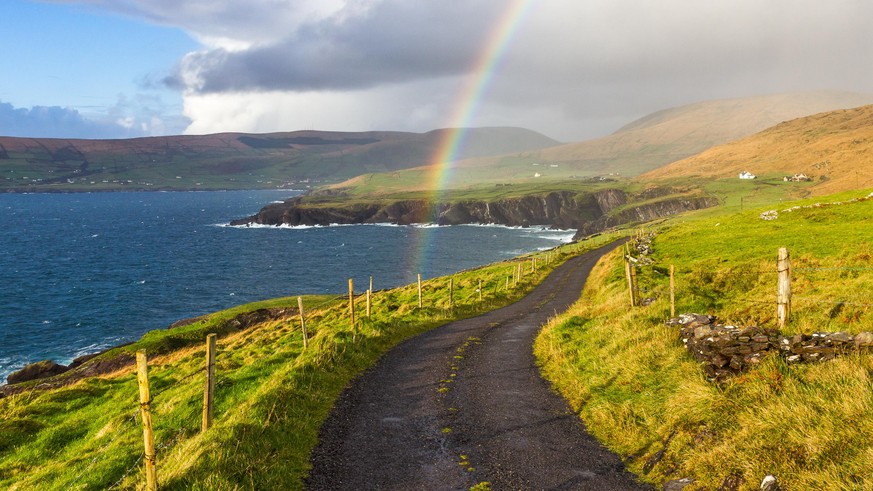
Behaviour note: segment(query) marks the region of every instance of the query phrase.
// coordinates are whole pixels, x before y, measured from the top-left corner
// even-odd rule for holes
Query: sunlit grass
[[[669,479],[692,477],[700,489],[717,489],[730,476],[738,476],[745,482],[740,489],[756,489],[765,475],[775,474],[785,489],[870,489],[869,469],[873,468],[873,354],[854,354],[818,364],[790,365],[774,354],[759,366],[719,385],[709,381],[697,363],[687,354],[676,332],[662,323],[669,315],[667,266],[674,263],[677,273],[677,312],[712,313],[730,324],[775,327],[776,248],[788,246],[792,255],[794,304],[792,319],[785,333],[846,330],[851,333],[873,330],[873,255],[873,201],[780,212],[789,206],[842,201],[869,194],[865,191],[756,209],[712,211],[670,221],[654,238],[656,267],[641,267],[640,286],[657,300],[648,307],[630,309],[621,256],[615,252],[596,267],[580,302],[565,315],[554,320],[537,339],[536,352],[544,373],[565,396],[595,436],[627,459],[629,468],[657,486]],[[762,210],[779,209],[779,219],[766,222],[757,217]],[[653,457],[663,450],[660,461]]]
[[[531,272],[531,255],[455,274],[453,308],[449,308],[449,277],[424,279],[423,308],[419,309],[416,284],[373,293],[371,318],[365,318],[365,295],[356,297],[356,325],[350,325],[346,295],[304,297],[309,345],[304,351],[295,296],[240,306],[200,318],[183,327],[149,332],[138,343],[108,352],[104,358],[146,349],[149,355],[149,371],[160,489],[300,489],[309,467],[308,456],[317,439],[318,430],[344,386],[399,341],[452,320],[471,316],[515,302],[542,280],[549,271],[580,250],[578,245],[567,245],[555,251],[536,253],[538,269]],[[0,487],[7,489],[134,489],[144,483],[138,392],[132,366],[116,374],[83,380],[60,389],[20,393],[0,400]],[[206,333],[219,333],[214,427],[200,434]],[[266,308],[287,308],[287,316],[240,330],[232,320],[238,315]],[[505,281],[522,261],[525,273],[518,283]],[[482,302],[479,298],[479,279],[482,283]],[[601,236],[599,246],[609,239]]]

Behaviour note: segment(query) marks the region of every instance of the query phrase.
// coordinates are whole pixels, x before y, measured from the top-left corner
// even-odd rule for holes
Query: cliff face
[[[647,222],[660,218],[685,212],[716,206],[719,202],[717,198],[699,196],[701,197],[675,198],[669,198],[655,202],[626,208],[617,213],[602,216],[595,220],[579,225],[577,232],[574,236],[574,240],[626,223]]]
[[[638,196],[631,196],[619,189],[608,189],[589,194],[563,191],[491,201],[470,200],[447,203],[434,203],[427,200],[399,200],[386,203],[356,203],[329,205],[307,204],[304,197],[296,197],[279,204],[270,204],[253,216],[232,222],[231,225],[261,224],[266,225],[309,225],[391,223],[404,225],[415,223],[436,223],[442,225],[451,225],[475,223],[514,226],[547,226],[563,229],[579,229],[577,236],[589,235],[623,223],[647,221],[664,216],[715,205],[717,200],[705,197],[674,199],[669,198],[637,207],[632,206],[633,201],[653,197],[650,190]],[[614,212],[618,207],[626,207],[620,211]]]

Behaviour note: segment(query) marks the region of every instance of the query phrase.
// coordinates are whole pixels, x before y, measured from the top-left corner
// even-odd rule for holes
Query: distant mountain
[[[213,189],[295,187],[312,182],[334,182],[365,173],[393,171],[428,164],[449,130],[437,130],[425,133],[385,132],[344,133],[340,132],[308,131],[262,134],[227,133],[197,136],[175,136],[112,140],[57,139],[0,137],[0,190],[39,191],[109,190],[130,189]],[[560,143],[533,131],[517,128],[475,128],[468,130],[461,157],[466,158],[533,150]]]
[[[532,154],[541,160],[559,163],[567,172],[586,175],[616,173],[635,175],[701,152],[711,147],[751,135],[784,121],[825,111],[850,108],[873,103],[873,94],[865,95],[841,92],[819,91],[709,101],[658,111],[628,124],[607,137],[549,148]]]
[[[557,179],[580,178],[611,175],[634,176],[701,152],[709,148],[751,135],[784,121],[825,111],[855,107],[873,102],[873,94],[863,95],[843,92],[819,91],[743,98],[708,101],[659,111],[632,122],[609,136],[592,140],[555,146],[538,150],[462,160],[453,164],[447,188],[461,188],[478,185]],[[384,175],[368,175],[334,186],[359,194],[376,192],[389,193],[401,190],[423,190],[431,185],[433,172],[423,167]]]
[[[657,169],[640,176],[643,180],[669,179],[682,177],[737,178],[740,172],[747,171],[761,178],[776,178],[803,173],[814,181],[808,190],[814,194],[823,195],[847,190],[873,188],[873,104],[852,109],[826,112],[785,122],[749,137],[713,148],[694,156]]]

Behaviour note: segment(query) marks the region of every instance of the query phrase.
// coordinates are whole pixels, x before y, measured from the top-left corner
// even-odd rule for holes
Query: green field
[[[365,296],[357,295],[357,327],[351,328],[346,297],[304,297],[310,346],[304,350],[295,298],[286,298],[246,305],[197,319],[186,326],[149,332],[139,342],[107,352],[91,364],[147,349],[160,489],[300,489],[308,468],[308,454],[316,442],[318,429],[342,389],[356,375],[374,363],[380,355],[405,338],[444,323],[509,304],[524,295],[553,268],[579,249],[575,246],[564,246],[560,250],[537,253],[538,271],[531,271],[531,256],[454,274],[453,308],[449,308],[449,277],[426,279],[423,284],[423,308],[419,308],[416,284],[373,293],[371,319],[365,317]],[[27,392],[0,399],[0,488],[9,489],[135,489],[144,484],[142,431],[138,411],[138,392],[132,366],[116,373],[87,379],[59,389]],[[219,333],[214,427],[200,434],[205,334]],[[235,318],[265,308],[288,308],[288,317],[238,329]],[[528,271],[517,284],[508,280],[520,260]],[[477,289],[482,280],[482,301]]]
[[[775,326],[775,250],[789,247],[794,271],[794,312],[785,333],[873,330],[869,295],[873,290],[873,205],[869,189],[813,199],[791,200],[806,193],[805,184],[788,183],[766,176],[756,182],[676,180],[670,185],[696,187],[718,197],[725,205],[662,220],[645,228],[654,234],[654,264],[639,269],[642,294],[655,299],[648,307],[629,308],[621,254],[611,254],[596,267],[578,305],[549,323],[534,347],[545,374],[578,412],[592,434],[623,457],[631,470],[655,485],[684,476],[696,480],[691,489],[715,489],[725,483],[743,483],[736,489],[756,489],[765,474],[775,474],[785,489],[866,489],[868,471],[873,465],[873,354],[855,354],[816,364],[794,365],[774,356],[740,376],[715,384],[685,351],[677,332],[663,324],[669,313],[666,270],[672,263],[677,271],[677,312],[709,313],[735,325]],[[449,321],[508,304],[527,292],[552,267],[579,248],[570,244],[550,266],[524,278],[518,287],[505,289],[515,263],[504,262],[454,275],[454,309],[448,309],[448,277],[426,280],[424,307],[419,310],[415,285],[374,293],[372,319],[363,319],[363,297],[357,297],[358,327],[351,329],[344,297],[304,297],[311,342],[304,351],[294,298],[275,299],[216,313],[181,327],[149,332],[137,343],[105,353],[96,362],[146,349],[149,354],[160,483],[163,489],[300,489],[319,427],[344,385],[402,339]],[[135,378],[129,366],[119,372],[79,381],[63,388],[28,392],[0,399],[0,486],[11,489],[133,489],[143,484],[142,440]],[[212,331],[220,334],[215,427],[199,433],[202,393],[203,338]],[[238,316],[268,308],[288,308],[287,317],[239,329]],[[480,199],[531,193],[544,189],[519,185],[470,190]],[[600,236],[581,243],[582,250],[602,244],[609,238]],[[777,210],[777,220],[761,220],[762,211]],[[478,279],[483,281],[484,302],[478,302]]]
[[[848,202],[871,194],[869,190],[794,202],[739,205],[739,196],[750,196],[745,190],[728,194],[730,206],[711,209],[669,220],[652,229],[655,265],[639,268],[642,294],[657,299],[650,306],[631,309],[620,251],[605,259],[594,272],[578,305],[549,325],[539,337],[535,349],[544,373],[579,412],[591,433],[625,458],[630,469],[655,485],[685,476],[696,480],[688,489],[715,489],[727,482],[741,482],[739,489],[757,489],[764,475],[775,474],[784,489],[870,489],[869,469],[873,468],[873,353],[854,354],[826,362],[790,365],[775,354],[747,373],[719,384],[706,380],[703,369],[687,354],[677,331],[663,324],[669,316],[669,264],[676,267],[677,313],[692,312],[716,315],[727,324],[775,327],[776,257],[778,247],[788,247],[793,260],[793,314],[785,334],[831,331],[873,331],[873,200]],[[777,220],[762,221],[760,213],[771,209],[779,213]]]

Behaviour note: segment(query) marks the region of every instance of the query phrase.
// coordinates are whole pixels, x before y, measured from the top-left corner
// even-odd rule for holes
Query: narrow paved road
[[[576,301],[595,261],[619,244],[612,244],[570,260],[555,270],[541,285],[519,302],[474,318],[454,322],[401,343],[345,390],[321,431],[320,442],[312,456],[313,469],[307,482],[308,490],[466,490],[478,483],[489,482],[494,490],[634,490],[651,488],[638,484],[619,459],[587,434],[581,421],[539,375],[532,352],[532,342],[547,319],[565,310]]]

